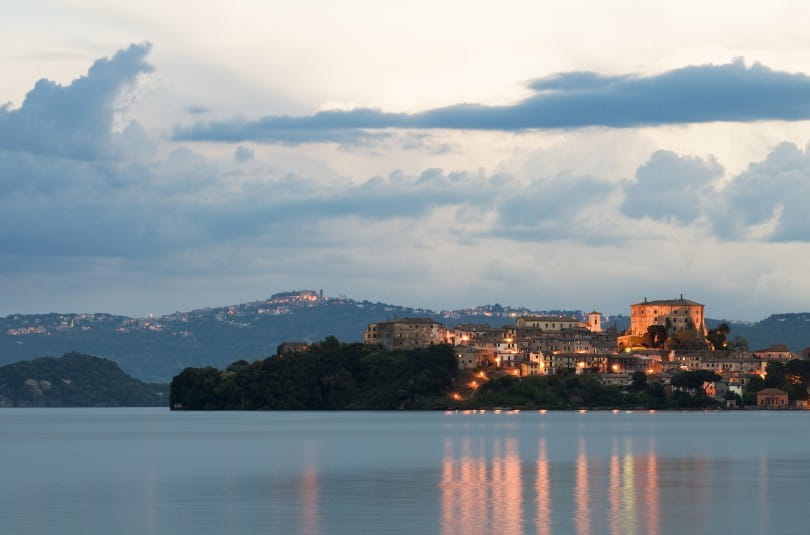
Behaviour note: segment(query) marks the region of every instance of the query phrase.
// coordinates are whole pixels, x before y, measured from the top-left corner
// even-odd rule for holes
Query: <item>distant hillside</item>
[[[283,341],[317,341],[331,335],[347,341],[362,341],[365,327],[371,322],[408,316],[432,317],[449,325],[462,322],[487,323],[497,326],[513,323],[517,316],[538,311],[494,305],[451,311],[436,311],[340,298],[322,297],[312,291],[277,294],[266,300],[229,306],[181,312],[154,318],[131,318],[106,314],[61,314],[11,315],[0,319],[0,364],[72,351],[102,356],[118,363],[124,371],[145,381],[168,382],[185,367],[213,366],[222,368],[237,360],[263,359],[275,353],[277,346]],[[542,311],[576,316],[577,311]]]
[[[277,293],[265,300],[236,305],[181,312],[154,318],[132,318],[107,314],[61,314],[11,315],[0,319],[0,364],[44,356],[54,356],[73,351],[100,356],[117,362],[124,371],[145,381],[167,382],[186,367],[214,366],[220,369],[239,359],[251,361],[272,355],[282,341],[315,341],[333,335],[344,341],[361,341],[365,327],[370,322],[409,316],[431,317],[451,326],[460,323],[486,323],[498,327],[513,323],[516,317],[525,314],[559,314],[583,318],[580,310],[533,310],[497,305],[487,305],[468,309],[437,311],[341,298],[330,298],[311,291]],[[752,350],[778,342],[788,344],[795,352],[810,345],[809,313],[776,315],[757,323],[730,322],[733,336],[748,338]],[[629,326],[629,317],[618,315],[605,318],[604,326],[615,325],[620,332]],[[707,320],[711,327],[721,320]]]
[[[728,320],[724,320],[731,328],[730,337],[740,336],[748,340],[750,350],[767,348],[774,343],[784,343],[794,352],[798,353],[805,348],[810,347],[810,313],[803,313],[774,314],[763,320],[751,323]],[[707,320],[707,327],[712,328],[722,320]]]
[[[76,353],[69,353],[60,358],[41,358],[0,367],[0,407],[92,407],[115,406],[163,406],[168,404],[168,385],[150,385],[128,376],[113,361]]]

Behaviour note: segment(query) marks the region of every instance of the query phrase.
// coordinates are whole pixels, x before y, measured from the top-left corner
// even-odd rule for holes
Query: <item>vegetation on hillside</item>
[[[383,352],[358,343],[344,345],[332,336],[304,352],[252,362],[238,361],[222,371],[212,368],[187,368],[174,378],[171,384],[171,407],[185,409],[264,409],[287,410],[307,409],[318,410],[343,409],[412,409],[446,407],[446,393],[452,388],[457,372],[457,364],[451,347],[442,345],[424,349]]]
[[[668,397],[663,385],[658,382],[648,383],[646,373],[639,371],[632,376],[632,383],[625,387],[603,385],[596,376],[567,373],[549,376],[536,376],[520,378],[507,375],[488,382],[481,386],[465,405],[469,408],[505,407],[527,409],[539,409],[621,408],[625,409],[636,408],[658,409],[675,408],[703,408],[719,406],[719,402],[707,396],[701,387],[704,380],[720,380],[713,372],[696,374],[692,372],[682,372],[673,376],[673,384],[684,388],[674,392]]]
[[[767,362],[765,378],[754,376],[748,383],[743,397],[746,404],[756,404],[756,393],[767,388],[776,388],[787,392],[790,401],[808,400],[808,387],[810,387],[810,360],[804,360],[794,359],[785,364],[775,361]]]
[[[13,407],[88,407],[111,406],[165,406],[167,402],[167,384],[148,384],[127,375],[112,361],[78,353],[69,353],[60,358],[48,357],[14,363],[0,368],[0,406]]]
[[[498,407],[564,409],[593,408],[697,408],[718,406],[720,402],[706,396],[702,384],[720,379],[715,373],[706,371],[682,372],[673,377],[674,392],[668,397],[662,384],[648,381],[644,372],[634,373],[631,386],[623,387],[602,385],[596,375],[577,375],[572,371],[551,376],[519,377],[505,375],[486,380],[483,371],[473,382],[473,376],[459,370],[451,347],[442,345],[418,350],[385,351],[360,344],[342,344],[332,336],[305,352],[271,357],[255,362],[237,361],[222,371],[211,367],[185,369],[171,382],[171,406],[176,409],[193,410],[289,410],[490,408]]]

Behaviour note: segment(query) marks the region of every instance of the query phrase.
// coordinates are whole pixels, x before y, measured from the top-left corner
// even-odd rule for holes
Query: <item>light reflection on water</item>
[[[640,532],[650,535],[660,534],[658,461],[652,439],[644,456],[633,456],[632,441],[626,441],[622,453],[616,438],[612,443],[610,456],[606,461],[600,457],[589,460],[586,439],[579,437],[576,460],[573,464],[573,486],[566,497],[563,484],[552,497],[552,476],[562,479],[569,478],[572,467],[562,462],[553,467],[548,458],[545,437],[538,442],[535,468],[531,470],[521,462],[515,438],[491,438],[493,454],[488,455],[481,440],[475,448],[469,438],[459,439],[460,446],[449,439],[445,440],[440,487],[442,516],[441,533],[445,535],[477,533],[482,531],[512,535],[526,533],[545,535],[568,532],[568,526],[573,524],[576,535],[604,534],[606,525],[611,535],[628,535]],[[553,500],[572,503],[570,523],[560,522],[565,528],[554,531]],[[528,518],[522,509],[523,502],[534,502],[534,518],[523,525],[523,519]],[[591,503],[599,501],[604,495],[607,500],[607,508],[595,510]],[[529,478],[533,473],[534,482],[524,482],[524,471]],[[531,497],[522,495],[533,488]]]
[[[592,535],[657,535],[720,532],[753,533],[798,533],[810,501],[810,462],[805,454],[810,435],[805,414],[743,414],[661,413],[654,414],[568,413],[449,416],[433,413],[286,413],[177,414],[152,410],[0,411],[0,533],[106,534],[115,526],[115,535],[193,533],[297,533],[302,535],[372,533]]]

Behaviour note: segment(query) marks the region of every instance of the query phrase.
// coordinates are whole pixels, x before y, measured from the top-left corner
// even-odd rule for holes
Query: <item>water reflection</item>
[[[442,510],[442,534],[465,534],[487,530],[508,534],[523,533],[522,516],[523,495],[522,468],[516,440],[508,438],[494,441],[492,455],[487,455],[483,441],[473,445],[469,438],[461,441],[461,456],[454,455],[453,441],[448,440],[445,444],[445,454],[442,464],[442,474],[440,486]]]
[[[658,535],[660,531],[659,509],[658,494],[659,496],[658,471],[658,464],[656,455],[654,454],[655,448],[655,443],[651,438],[646,461],[646,478],[645,495],[646,505],[647,527],[647,535]]]
[[[642,533],[660,535],[659,465],[654,442],[648,442],[639,455],[635,455],[633,440],[613,440],[609,451],[591,451],[585,438],[579,437],[573,462],[565,455],[556,463],[551,459],[546,438],[538,439],[535,460],[522,462],[515,438],[480,439],[474,443],[468,438],[445,441],[440,485],[442,522],[441,529],[442,534],[501,533],[506,535],[535,532],[539,535],[570,533],[585,535],[608,533],[612,535]]]
[[[537,464],[536,486],[537,508],[536,522],[538,535],[551,535],[551,515],[552,511],[551,502],[549,463],[547,458],[546,445],[545,439],[541,439],[539,445],[539,452]]]
[[[312,465],[308,465],[304,469],[301,475],[300,487],[301,505],[301,534],[310,535],[319,533],[319,518],[318,501],[320,490],[319,486],[318,473],[316,467]]]
[[[622,533],[622,502],[620,492],[621,488],[620,473],[621,473],[617,442],[614,438],[612,445],[609,472],[609,488],[608,492],[609,504],[609,526],[611,535],[618,535]]]
[[[575,521],[577,535],[589,535],[591,530],[590,527],[590,507],[588,461],[584,438],[580,438],[579,443],[579,451],[576,463],[575,490]]]
[[[632,441],[627,440],[625,446],[625,451],[622,463],[621,484],[620,488],[621,502],[620,508],[622,511],[622,532],[628,535],[632,535],[636,533],[636,502],[635,479],[635,472],[634,459],[632,455]]]

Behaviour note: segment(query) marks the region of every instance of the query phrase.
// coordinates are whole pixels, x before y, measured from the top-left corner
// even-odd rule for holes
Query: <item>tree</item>
[[[748,341],[744,338],[740,336],[735,336],[728,346],[729,350],[734,351],[749,351],[749,345]]]
[[[803,360],[795,359],[788,362],[785,366],[785,371],[791,381],[798,382],[810,383],[810,360]]]
[[[666,327],[661,325],[650,325],[642,339],[642,344],[646,347],[655,348],[659,348],[663,346],[667,339],[668,335]]]
[[[784,385],[784,389],[788,394],[790,401],[803,400],[807,400],[809,396],[808,397],[808,393],[807,386],[803,384],[798,384],[788,383]]]
[[[758,376],[752,376],[749,380],[746,386],[745,391],[746,394],[755,394],[761,390],[765,389],[766,385],[765,380]]]
[[[765,383],[767,388],[780,388],[786,383],[785,370],[784,365],[776,361],[769,361],[766,366],[766,372]]]
[[[727,337],[731,328],[725,323],[721,323],[714,329],[709,330],[706,339],[714,350],[728,350]]]
[[[704,349],[707,345],[707,343],[703,337],[699,335],[693,324],[690,322],[687,327],[677,332],[671,337],[664,346],[668,349]]]
[[[637,371],[632,374],[631,378],[632,382],[630,387],[635,390],[643,390],[647,385],[647,375],[642,371]]]
[[[671,382],[672,386],[682,388],[689,390],[702,390],[704,383],[713,383],[721,380],[721,376],[709,370],[695,370],[691,371],[686,371],[677,373],[672,377]]]

